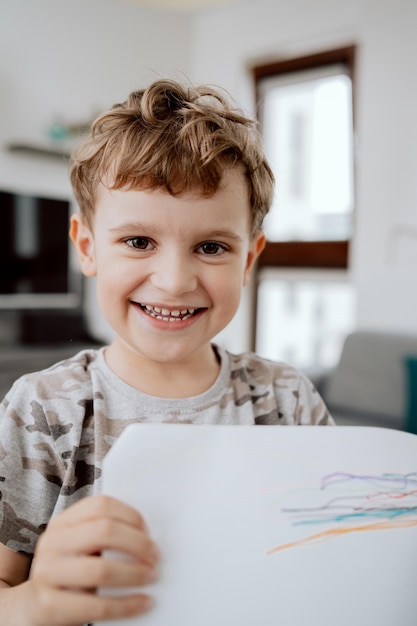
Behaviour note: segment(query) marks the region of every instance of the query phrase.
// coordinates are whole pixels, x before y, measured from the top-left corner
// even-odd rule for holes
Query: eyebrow
[[[131,235],[133,231],[139,231],[144,232],[155,231],[155,227],[137,222],[132,222],[121,226],[110,229],[110,232],[116,235]],[[224,238],[241,242],[242,238],[231,230],[227,229],[218,229],[216,230],[212,230],[204,233],[198,234],[198,238],[202,240],[208,239],[207,240],[220,238],[220,239]]]
[[[211,231],[205,234],[203,238],[207,239],[226,238],[233,240],[240,241],[242,241],[242,238],[238,235],[232,231],[227,229],[223,229],[225,230],[219,230]]]
[[[149,227],[145,225],[138,222],[134,222],[130,223],[124,224],[123,225],[119,227],[115,227],[110,229],[109,232],[119,235],[131,234],[132,230],[138,230],[140,231],[147,230]]]

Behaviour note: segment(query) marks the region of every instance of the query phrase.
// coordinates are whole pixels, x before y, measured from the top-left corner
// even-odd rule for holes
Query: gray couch
[[[408,398],[408,380],[405,359],[409,356],[417,356],[417,335],[412,335],[364,331],[355,331],[346,338],[339,362],[333,369],[322,371],[310,371],[306,372],[318,389],[338,425],[361,425],[405,429]]]

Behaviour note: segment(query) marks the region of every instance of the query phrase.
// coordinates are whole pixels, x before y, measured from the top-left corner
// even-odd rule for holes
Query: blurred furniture
[[[77,309],[65,309],[59,310],[49,309],[15,310],[0,309],[0,402],[16,379],[26,373],[46,368],[56,362],[74,355],[81,349],[100,345],[86,332],[83,317]]]
[[[346,338],[339,362],[335,368],[325,371],[307,373],[323,397],[337,425],[357,425],[386,427],[417,432],[417,334],[413,335],[366,331],[355,331]]]
[[[80,342],[69,342],[52,343],[41,345],[28,345],[0,346],[0,401],[1,401],[16,379],[22,375],[31,372],[43,369],[61,360],[71,357],[81,350],[90,347],[97,348],[97,344],[90,341]]]

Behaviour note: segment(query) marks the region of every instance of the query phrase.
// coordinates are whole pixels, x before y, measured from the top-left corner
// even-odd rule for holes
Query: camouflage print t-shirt
[[[104,358],[104,350],[86,350],[43,371],[25,375],[16,381],[0,406],[0,541],[13,550],[32,555],[38,538],[51,517],[85,496],[99,493],[103,458],[127,425],[140,422],[157,422],[205,424],[286,425],[325,425],[333,423],[320,396],[306,377],[290,366],[265,360],[251,353],[232,355],[219,347],[215,347],[222,363],[219,376],[210,389],[200,395],[183,399],[156,398],[145,394],[126,384],[111,371]]]

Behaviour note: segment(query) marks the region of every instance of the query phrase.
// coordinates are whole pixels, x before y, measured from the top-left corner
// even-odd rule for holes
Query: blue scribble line
[[[397,473],[371,474],[356,474],[341,472],[336,472],[323,477],[317,491],[317,495],[331,489],[348,490],[349,495],[339,495],[318,506],[282,508],[281,512],[289,516],[293,527],[326,525],[325,529],[313,535],[279,545],[269,550],[267,554],[272,554],[284,549],[310,544],[343,535],[347,533],[404,528],[417,526],[417,472],[402,474]]]
[[[349,513],[330,516],[325,516],[313,519],[313,518],[292,521],[294,526],[308,525],[330,523],[341,523],[356,522],[360,520],[373,519],[379,519],[392,520],[404,516],[412,516],[417,515],[417,506],[408,508],[376,509],[365,510]],[[283,512],[286,512],[284,508]]]

